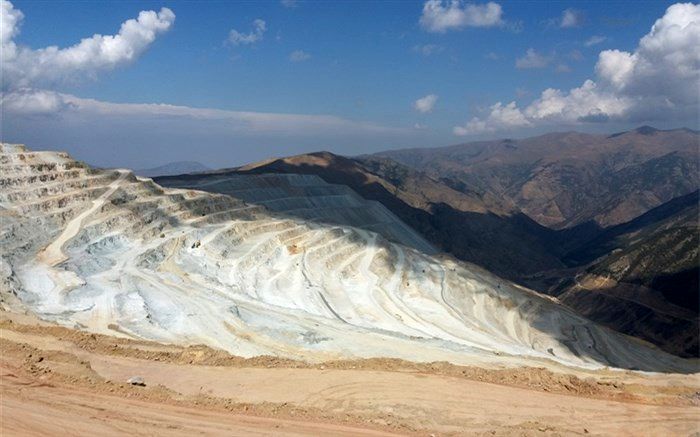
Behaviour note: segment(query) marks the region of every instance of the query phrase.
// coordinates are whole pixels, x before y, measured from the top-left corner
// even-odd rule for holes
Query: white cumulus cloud
[[[449,30],[454,30],[469,27],[491,27],[503,24],[502,15],[502,8],[499,3],[491,2],[483,4],[478,4],[464,3],[459,0],[429,0],[424,3],[422,14],[419,21],[421,26],[426,30],[430,32],[444,33]]]
[[[434,94],[430,94],[418,99],[414,102],[413,106],[415,110],[421,113],[427,113],[432,112],[437,101],[438,100],[438,96]]]
[[[23,19],[23,13],[19,10],[15,9],[11,2],[4,0],[0,0],[0,16],[2,25],[0,28],[0,42],[1,40],[4,48],[6,43],[10,42],[19,32],[19,28],[20,24]]]
[[[515,102],[511,102],[506,105],[503,105],[500,101],[489,108],[489,114],[484,119],[474,118],[468,122],[463,126],[458,126],[453,129],[454,134],[460,136],[498,131],[528,126],[531,124],[517,107]]]
[[[232,45],[246,45],[253,44],[263,39],[264,34],[267,29],[266,22],[261,19],[254,19],[252,29],[249,33],[242,33],[234,29],[230,30],[228,40]]]
[[[662,17],[655,22],[648,34],[641,38],[635,51],[607,50],[600,52],[595,69],[596,78],[587,80],[580,86],[567,91],[551,88],[545,90],[538,98],[522,109],[512,103],[503,107],[500,102],[491,107],[491,112],[482,117],[474,118],[464,125],[455,128],[455,133],[461,135],[500,130],[519,126],[512,121],[519,120],[521,126],[562,123],[603,122],[610,120],[638,122],[670,120],[696,122],[700,107],[698,96],[698,86],[700,79],[700,6],[689,3],[679,3],[670,6]],[[509,108],[507,113],[500,108]]]
[[[134,61],[153,43],[157,35],[170,29],[175,20],[175,15],[169,8],[162,8],[159,12],[151,11],[141,11],[137,18],[124,21],[116,35],[104,35],[96,34],[91,37],[82,39],[78,44],[65,48],[50,46],[36,50],[16,44],[14,38],[18,34],[23,15],[7,0],[0,0],[0,17],[2,24],[0,33],[2,57],[2,88],[6,89],[75,81],[85,77],[94,77],[98,72],[110,70]]]

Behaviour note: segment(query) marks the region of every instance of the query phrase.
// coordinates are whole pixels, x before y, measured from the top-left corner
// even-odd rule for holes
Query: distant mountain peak
[[[638,133],[642,135],[652,135],[658,132],[659,132],[659,130],[653,127],[646,125],[644,125],[634,130],[637,134]]]
[[[684,127],[680,128],[666,129],[658,129],[648,125],[644,125],[635,129],[627,131],[623,131],[612,134],[607,137],[609,138],[613,138],[628,134],[637,134],[647,136],[651,136],[656,134],[665,132],[669,133],[678,132],[683,132],[696,135],[700,133],[699,131]]]

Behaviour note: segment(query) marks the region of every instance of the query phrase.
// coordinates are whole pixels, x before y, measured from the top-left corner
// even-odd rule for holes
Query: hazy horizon
[[[166,160],[156,161],[150,166],[105,165],[84,160],[70,152],[70,148],[62,148],[50,145],[36,147],[23,141],[2,141],[11,144],[22,144],[31,150],[43,150],[66,151],[71,154],[74,158],[82,160],[93,167],[106,168],[127,168],[131,170],[151,170],[173,164],[190,163],[201,164],[211,170],[236,167],[268,160],[304,154],[327,152],[342,156],[351,157],[389,151],[396,151],[405,149],[434,148],[440,148],[475,143],[483,141],[496,141],[508,139],[521,140],[547,134],[572,132],[603,135],[612,135],[618,133],[630,131],[649,125],[636,125],[624,130],[600,131],[584,131],[580,130],[562,131],[547,131],[535,134],[518,136],[497,136],[476,140],[457,142],[446,144],[422,145],[407,147],[392,147],[382,148],[366,153],[354,153],[333,152],[330,148],[310,149],[298,153],[271,155],[258,159],[247,161],[239,161],[233,160],[228,164],[225,156],[211,161],[196,159],[197,153],[192,153],[192,159]],[[654,126],[649,126],[655,129],[662,130],[676,130],[687,129],[696,131],[698,130],[684,126],[678,126],[661,129]]]

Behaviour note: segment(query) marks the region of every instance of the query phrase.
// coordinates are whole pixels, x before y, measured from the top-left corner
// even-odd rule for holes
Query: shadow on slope
[[[697,219],[697,215],[691,209],[697,206],[700,201],[700,191],[697,190],[686,195],[675,198],[655,208],[628,222],[599,230],[596,236],[565,254],[562,259],[568,266],[587,264],[604,255],[624,245],[620,238],[626,235],[630,235],[645,228],[651,228],[664,221],[687,211],[691,214],[687,217],[683,217],[679,219]]]
[[[398,164],[381,174],[375,173],[362,161],[342,157],[326,152],[320,152],[286,159],[279,159],[257,165],[200,174],[155,178],[157,182],[167,186],[190,186],[211,178],[229,175],[279,173],[317,175],[328,183],[348,186],[365,199],[379,202],[438,248],[453,255],[462,260],[471,262],[508,279],[515,280],[521,276],[544,270],[563,267],[558,258],[558,233],[538,224],[525,215],[515,211],[505,211],[489,204],[486,200],[456,192],[439,182],[429,178],[423,174]],[[213,185],[200,189],[227,194],[226,189]],[[437,188],[426,194],[423,190],[429,185]]]
[[[652,342],[668,352],[687,357],[697,357],[700,351],[698,335],[700,331],[699,306],[700,291],[698,281],[700,273],[698,249],[700,242],[698,219],[698,191],[672,200],[629,222],[602,230],[599,235],[569,251],[564,258],[571,267],[567,270],[544,272],[523,279],[529,286],[556,296],[565,304],[594,320],[620,331]]]
[[[578,327],[562,338],[562,332],[552,328],[552,319],[557,319],[557,312],[562,311],[575,319],[579,317],[569,309],[551,302],[545,302],[542,307],[547,309],[540,313],[532,311],[532,305],[526,305],[520,313],[532,326],[556,338],[573,353],[580,356],[584,355],[608,365],[639,370],[656,371],[684,371],[693,372],[697,369],[693,365],[683,364],[675,365],[669,364],[678,361],[659,351],[648,354],[660,354],[658,363],[633,360],[623,354],[620,359],[615,358],[616,351],[609,349],[607,342],[600,340],[608,335],[613,337],[621,335],[612,331],[602,334],[606,329],[582,319]],[[442,227],[446,225],[439,220],[455,220],[456,227],[463,228],[464,235],[476,234],[480,236],[486,234],[488,242],[482,244],[488,245],[497,237],[503,235],[500,228],[503,224],[502,220],[493,214],[498,219],[492,222],[488,214],[458,212],[446,205],[433,205],[438,214],[432,214],[409,205],[392,195],[385,186],[375,181],[371,181],[366,174],[353,174],[347,178],[341,178],[334,171],[332,182],[341,183],[348,180],[356,186],[361,186],[366,198],[388,199],[391,211],[400,211],[402,216],[413,217],[413,227],[422,230],[416,224],[424,223],[431,227]],[[225,181],[227,177],[239,177],[246,174],[253,175],[271,173],[270,168],[266,166],[262,169],[223,171],[156,179],[165,186],[199,189],[197,185],[206,181],[213,182],[217,180]],[[292,166],[293,173],[318,175],[318,166]],[[269,214],[274,217],[297,220],[306,218],[294,212],[273,211]],[[228,194],[216,183],[200,187],[202,189],[223,194]],[[449,244],[454,241],[459,241],[460,234],[453,234],[451,239],[441,240],[441,244]],[[507,248],[510,241],[507,237],[500,242],[504,247],[505,255],[513,252]],[[495,277],[494,282],[500,284],[493,289],[494,298],[502,293],[500,283]],[[426,273],[416,270],[417,266],[411,266],[413,276],[419,276]],[[281,173],[287,173],[287,165],[281,168],[271,167]],[[465,227],[464,221],[474,223],[474,228]],[[537,301],[544,302],[547,298],[532,296]],[[445,206],[449,209],[447,214],[439,213]],[[583,342],[589,344],[589,349],[580,347]],[[337,224],[332,221],[320,220],[321,223]],[[480,247],[470,247],[476,254]],[[435,237],[424,234],[433,242]],[[627,340],[633,343],[639,342],[631,338]],[[493,247],[488,248],[498,257],[498,252],[493,252]],[[492,230],[495,235],[487,235]],[[478,222],[484,218],[484,222]]]

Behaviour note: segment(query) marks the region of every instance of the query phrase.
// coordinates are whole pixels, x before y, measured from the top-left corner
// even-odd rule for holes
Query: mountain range
[[[587,223],[605,227],[629,221],[652,208],[696,189],[700,178],[698,170],[698,132],[689,129],[659,130],[644,126],[634,130],[608,135],[587,134],[575,132],[553,133],[520,140],[507,139],[464,144],[440,148],[387,151],[378,154],[422,171],[461,190],[468,189],[483,194],[489,193],[514,204],[524,213],[542,225],[555,229],[564,229]]]
[[[406,149],[350,158],[322,152],[269,160],[237,168],[205,172],[194,176],[200,185],[209,178],[237,175],[282,173],[314,175],[331,184],[347,186],[367,200],[377,201],[418,232],[437,249],[555,298],[587,317],[619,331],[653,343],[670,352],[683,356],[698,356],[698,189],[700,182],[698,163],[699,133],[690,129],[660,130],[646,126],[608,136],[570,132],[548,134],[520,140],[507,139],[427,149]],[[155,178],[162,185],[187,186],[176,178]],[[220,184],[203,189],[227,194],[226,188]]]

